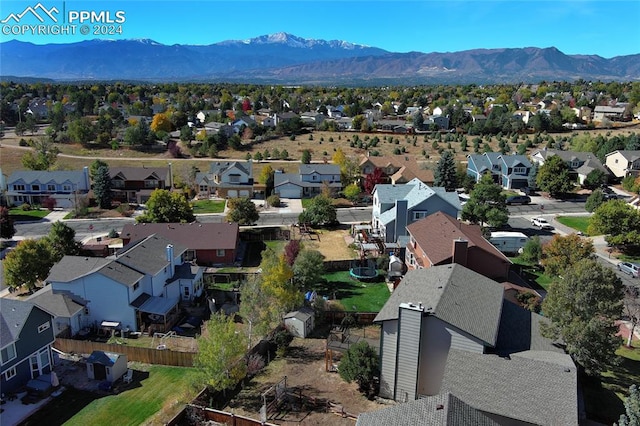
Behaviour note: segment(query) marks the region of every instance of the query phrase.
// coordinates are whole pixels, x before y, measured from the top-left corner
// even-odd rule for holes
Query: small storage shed
[[[293,336],[305,338],[313,331],[315,325],[314,318],[314,310],[308,307],[304,307],[285,315],[284,320],[285,326]]]
[[[112,383],[116,381],[126,373],[127,369],[127,356],[123,354],[94,350],[87,360],[87,374],[89,379],[108,381]]]

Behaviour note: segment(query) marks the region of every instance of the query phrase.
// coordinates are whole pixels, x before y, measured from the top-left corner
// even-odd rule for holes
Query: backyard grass
[[[539,266],[523,261],[520,256],[509,258],[514,264],[522,267],[522,277],[528,281],[532,281],[536,283],[541,287],[546,290],[547,290],[553,279],[551,276],[545,274],[543,269]]]
[[[590,219],[590,216],[559,216],[555,219],[562,224],[569,227],[581,232],[585,235],[589,235],[587,231]]]
[[[164,409],[173,409],[177,413],[180,408],[179,404],[183,404],[192,400],[196,393],[191,384],[196,373],[196,369],[160,366],[151,366],[148,372],[135,370],[133,385],[127,390],[115,395],[102,396],[98,394],[72,389],[67,390],[28,419],[22,425],[59,424],[72,425],[138,425],[147,421],[158,412]],[[167,413],[164,415],[174,415],[175,413]],[[164,423],[160,421],[151,424]]]
[[[587,378],[583,387],[588,418],[609,424],[618,421],[620,415],[624,413],[624,400],[628,393],[629,385],[640,383],[640,341],[635,340],[632,347],[621,346],[616,352],[620,362],[615,368],[602,374],[599,378]]]
[[[348,271],[340,271],[325,274],[326,283],[322,288],[318,289],[318,294],[324,296],[337,300],[343,309],[348,311],[369,312],[379,312],[382,307],[391,295],[386,284],[379,275],[379,281],[373,282],[361,282],[351,277]]]
[[[38,209],[28,210],[24,210],[20,207],[9,209],[9,214],[11,218],[14,222],[29,221],[39,220],[47,216],[51,212],[48,210],[42,210]]]
[[[194,214],[219,213],[223,213],[224,211],[226,200],[198,200],[193,202],[192,202]]]

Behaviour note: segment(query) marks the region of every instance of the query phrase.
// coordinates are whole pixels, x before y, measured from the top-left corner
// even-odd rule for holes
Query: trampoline
[[[372,259],[363,259],[359,260],[355,260],[351,262],[350,272],[350,276],[356,279],[361,281],[370,280],[376,278],[378,274],[375,261]]]

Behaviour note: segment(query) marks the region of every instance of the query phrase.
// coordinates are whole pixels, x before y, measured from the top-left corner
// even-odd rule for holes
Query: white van
[[[524,234],[520,232],[513,232],[498,231],[490,233],[492,234],[488,241],[503,253],[508,254],[516,254],[521,252],[521,250],[527,242],[529,238]]]

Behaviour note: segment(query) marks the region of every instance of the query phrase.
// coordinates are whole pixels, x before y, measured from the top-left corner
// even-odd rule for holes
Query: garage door
[[[279,194],[280,198],[292,198],[294,199],[301,198],[301,193],[300,188],[296,187],[281,187],[283,188],[278,188],[277,191]]]
[[[227,195],[228,198],[237,198],[238,196],[238,191],[236,190],[228,190]]]
[[[240,197],[249,198],[250,196],[249,190],[241,190],[240,189],[239,194]]]

